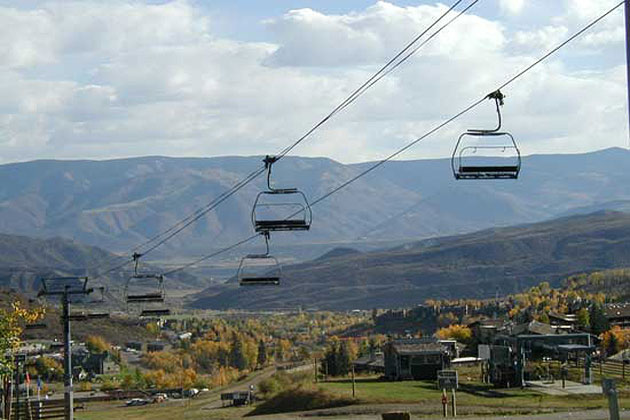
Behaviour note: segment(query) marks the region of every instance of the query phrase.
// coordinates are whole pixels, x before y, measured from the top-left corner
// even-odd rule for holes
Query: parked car
[[[126,406],[142,406],[148,404],[148,401],[144,399],[138,398],[134,398],[125,402]]]

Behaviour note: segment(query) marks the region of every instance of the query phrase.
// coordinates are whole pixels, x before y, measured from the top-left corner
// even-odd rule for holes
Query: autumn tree
[[[468,327],[459,324],[455,324],[448,327],[442,328],[436,332],[436,337],[440,339],[453,339],[463,343],[471,342],[470,341],[472,338],[472,331]]]
[[[40,376],[43,380],[48,381],[55,381],[63,379],[63,372],[64,370],[62,365],[59,361],[47,356],[43,356],[36,359],[35,364],[35,368],[36,374]]]
[[[95,335],[91,335],[86,338],[85,344],[87,348],[90,353],[95,354],[101,354],[106,352],[111,348],[110,344],[106,342],[106,341],[103,337]]]
[[[13,367],[12,353],[19,348],[21,341],[21,335],[23,331],[23,325],[35,322],[44,316],[44,311],[42,308],[31,310],[27,309],[18,301],[14,301],[9,309],[0,309],[0,376],[5,375],[11,372]]]
[[[576,315],[577,321],[578,326],[582,329],[586,329],[590,328],[590,316],[589,312],[587,308],[582,308],[578,310]]]

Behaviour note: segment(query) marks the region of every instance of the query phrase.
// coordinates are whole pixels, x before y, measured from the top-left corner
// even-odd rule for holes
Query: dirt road
[[[210,398],[207,397],[203,400],[207,403],[201,408],[205,410],[210,410],[222,407],[223,404],[219,396],[223,393],[226,393],[240,391],[247,391],[252,384],[257,389],[260,382],[273,375],[276,371],[275,367],[269,367],[241,382],[210,392]]]

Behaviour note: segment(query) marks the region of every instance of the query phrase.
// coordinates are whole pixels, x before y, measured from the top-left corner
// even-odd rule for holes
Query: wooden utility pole
[[[355,370],[353,362],[351,365],[352,369],[351,367],[352,388],[352,395],[353,399],[356,398],[355,381]]]

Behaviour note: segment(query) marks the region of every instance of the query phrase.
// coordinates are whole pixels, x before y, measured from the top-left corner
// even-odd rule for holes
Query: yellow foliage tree
[[[472,331],[467,327],[463,325],[455,324],[444,328],[442,328],[436,332],[436,336],[440,339],[454,339],[458,341],[463,343],[468,342],[472,339]]]
[[[35,322],[43,317],[45,310],[41,308],[30,310],[24,307],[19,301],[14,301],[9,310],[5,309],[0,310],[0,375],[5,375],[11,372],[13,366],[11,353],[18,349],[21,343],[21,335],[23,332],[23,325]]]
[[[91,335],[86,338],[85,344],[87,348],[90,353],[97,354],[101,354],[106,352],[110,350],[110,345],[103,337],[95,335]]]

